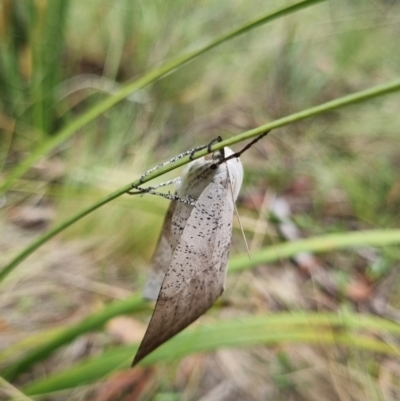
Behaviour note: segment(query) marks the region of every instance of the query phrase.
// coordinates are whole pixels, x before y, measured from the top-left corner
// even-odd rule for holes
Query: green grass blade
[[[43,331],[33,334],[11,345],[4,349],[0,350],[0,361],[4,361],[8,360],[13,359],[15,360],[15,356],[39,347],[48,342],[54,340],[55,336],[59,334],[66,329],[66,326],[58,326],[55,328],[47,329]]]
[[[16,179],[23,175],[36,162],[43,156],[69,138],[80,129],[88,124],[136,91],[148,85],[167,74],[197,57],[221,44],[241,35],[255,28],[289,14],[324,1],[326,0],[305,0],[292,5],[281,8],[271,13],[270,12],[258,18],[230,31],[214,40],[208,44],[198,49],[178,57],[151,71],[139,79],[124,85],[121,89],[111,96],[97,104],[57,133],[50,139],[43,143],[9,174],[6,180],[0,188],[0,193],[9,189]]]
[[[132,362],[133,356],[137,350],[138,346],[124,346],[105,352],[99,357],[86,360],[65,371],[52,375],[46,379],[40,379],[30,384],[23,389],[25,394],[30,395],[42,394],[59,391],[70,388],[76,387],[81,385],[95,382],[107,376],[111,373],[123,370],[128,369]]]
[[[252,255],[252,259],[249,260],[247,255],[237,256],[230,261],[228,271],[232,273],[251,268],[263,263],[272,262],[291,257],[300,252],[306,251],[313,252],[324,252],[333,251],[339,249],[363,246],[385,246],[400,243],[400,230],[371,230],[351,233],[331,234],[319,237],[287,243],[275,245]],[[104,310],[92,316],[87,317],[84,321],[79,323],[56,335],[45,344],[38,347],[9,367],[3,376],[9,378],[26,370],[33,364],[44,358],[61,346],[67,344],[80,335],[93,330],[101,326],[108,320],[120,314],[136,312],[145,308],[149,305],[135,296],[126,300],[120,301],[116,301],[105,307]],[[396,325],[391,327],[400,327]]]
[[[10,379],[29,368],[33,364],[45,358],[55,350],[64,345],[71,342],[72,340],[85,333],[92,331],[101,327],[111,318],[122,314],[131,313],[146,309],[149,304],[142,300],[140,296],[133,296],[122,301],[116,301],[109,304],[100,312],[87,317],[77,324],[68,328],[60,333],[56,334],[53,338],[44,344],[30,352],[25,356],[15,363],[9,366],[2,374],[3,378]]]
[[[229,264],[228,271],[232,272],[236,272],[254,267],[264,263],[269,263],[292,257],[301,252],[323,253],[341,249],[346,249],[367,246],[379,247],[392,245],[400,243],[400,229],[394,229],[392,230],[372,230],[344,233],[329,234],[321,236],[273,245],[258,252],[251,253],[251,261],[247,254],[243,255],[239,255],[231,259]]]
[[[21,252],[14,257],[0,272],[0,282],[17,266],[37,249],[53,237],[84,217],[109,202],[120,196],[131,188],[131,185],[128,185],[123,188],[105,197],[79,212],[73,216],[54,227],[38,238],[29,245]]]
[[[254,137],[264,132],[285,126],[317,115],[362,102],[382,96],[396,92],[400,90],[400,78],[391,82],[380,85],[342,97],[336,99],[308,109],[298,112],[263,125],[235,136],[219,143],[215,146],[215,150],[221,149],[226,146],[230,146],[237,143]],[[200,151],[198,156],[204,155]]]
[[[329,111],[350,105],[395,92],[400,89],[400,79],[386,84],[376,86],[372,88],[339,98],[288,116],[235,136],[213,146],[213,150],[221,149],[225,146],[230,146],[239,142],[256,136],[265,131],[291,124],[291,123],[322,114]],[[47,241],[79,220],[102,206],[112,200],[120,196],[130,189],[132,185],[127,185],[102,199],[61,223],[37,239],[21,252],[14,257],[0,272],[0,282],[20,263]],[[190,161],[189,157],[185,157],[170,165],[164,167],[147,176],[143,181],[144,183],[186,164]],[[207,149],[196,153],[193,158],[194,160],[207,154]],[[140,185],[137,179],[133,184]]]
[[[378,352],[394,355],[400,353],[400,348],[396,346],[372,337],[368,337],[368,332],[361,336],[360,331],[371,331],[375,333],[390,332],[394,334],[400,334],[400,325],[378,317],[353,314],[313,313],[285,313],[266,316],[258,316],[219,322],[212,325],[192,328],[181,333],[163,345],[142,361],[141,366],[147,366],[160,362],[172,362],[180,359],[187,355],[199,352],[209,352],[222,347],[243,347],[287,343],[305,343],[323,345],[337,345],[372,352]],[[99,357],[93,357],[81,362],[73,367],[48,377],[29,384],[24,390],[26,394],[31,395],[41,394],[58,391],[99,380],[116,371],[129,368],[136,346],[124,346],[106,352]]]

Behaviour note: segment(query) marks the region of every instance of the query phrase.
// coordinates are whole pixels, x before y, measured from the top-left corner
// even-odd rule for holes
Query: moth
[[[231,239],[234,208],[243,179],[243,169],[239,155],[261,137],[260,136],[240,152],[236,153],[226,146],[222,152],[216,152],[193,161],[188,164],[181,177],[172,181],[176,187],[176,195],[165,196],[178,201],[172,201],[167,212],[153,258],[152,265],[143,293],[145,299],[157,301],[146,332],[131,366],[135,365],[155,349],[188,326],[207,311],[224,290]]]

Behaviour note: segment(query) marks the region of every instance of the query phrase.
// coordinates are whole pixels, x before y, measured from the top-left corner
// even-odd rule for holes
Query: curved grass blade
[[[149,307],[148,303],[142,300],[141,296],[136,295],[122,301],[115,301],[104,307],[102,311],[87,317],[79,323],[68,328],[59,333],[42,345],[30,352],[18,361],[7,368],[1,375],[6,379],[10,379],[26,370],[35,363],[45,358],[61,346],[71,342],[74,339],[83,334],[97,329],[102,326],[113,317],[123,314],[137,312],[145,309]]]
[[[388,230],[370,230],[354,232],[329,234],[321,236],[273,245],[258,252],[252,253],[250,261],[247,255],[238,255],[231,260],[228,266],[228,271],[232,272],[236,272],[254,267],[264,263],[269,263],[292,257],[301,252],[323,253],[341,249],[347,249],[368,246],[379,247],[384,246],[388,246],[400,243],[400,229],[392,229]]]
[[[221,149],[226,146],[230,146],[244,140],[249,139],[269,130],[280,127],[336,109],[388,94],[400,90],[400,79],[386,84],[376,86],[372,88],[339,98],[325,103],[282,118],[235,136],[227,140],[218,143],[211,148],[212,152]],[[96,202],[75,215],[67,219],[34,241],[27,247],[13,258],[0,272],[0,282],[20,263],[47,241],[73,224],[112,200],[122,195],[132,188],[130,183],[102,199]],[[188,156],[166,166],[145,177],[143,181],[136,180],[133,185],[138,185],[149,181],[188,163],[192,160],[199,158],[207,154],[209,150],[205,149],[196,153],[191,160]]]
[[[389,332],[393,334],[400,334],[400,325],[378,317],[349,314],[313,313],[285,313],[266,316],[259,316],[219,322],[212,325],[193,328],[181,333],[160,347],[141,362],[141,366],[148,366],[160,362],[171,362],[176,361],[190,354],[201,352],[209,352],[222,347],[245,347],[289,343],[299,343],[318,344],[319,346],[334,345],[371,352],[377,352],[393,355],[399,354],[400,347],[385,342],[377,338],[370,337],[366,334],[361,335],[360,331],[371,331],[375,333]],[[24,392],[28,395],[44,394],[78,386],[99,380],[118,370],[129,369],[131,356],[137,348],[136,346],[126,346],[107,351],[99,357],[90,358],[68,369],[32,383],[25,387]]]
[[[387,246],[400,243],[400,230],[370,230],[366,231],[337,234],[330,234],[314,238],[276,245],[268,248],[252,255],[253,259],[249,260],[247,254],[234,257],[229,264],[228,272],[235,272],[254,267],[263,263],[280,261],[284,258],[289,258],[302,251],[319,252],[325,252],[362,246]],[[135,296],[126,300],[113,302],[95,315],[88,317],[81,322],[56,335],[45,343],[30,352],[15,363],[9,366],[4,375],[7,379],[17,375],[50,354],[61,346],[67,344],[80,335],[98,328],[104,324],[110,319],[121,314],[136,312],[149,306],[138,297]],[[400,326],[388,322],[387,324],[393,329]],[[368,318],[363,316],[364,322]],[[374,318],[370,322],[375,322]]]
[[[6,180],[0,187],[0,194],[8,190],[15,181],[18,178],[28,171],[31,166],[46,154],[72,136],[76,132],[119,103],[135,92],[159,79],[172,71],[219,45],[243,34],[257,27],[289,14],[322,2],[327,0],[304,0],[289,6],[268,13],[252,21],[246,23],[226,33],[204,46],[198,49],[176,58],[153,70],[137,80],[126,84],[114,94],[106,99],[98,103],[79,117],[55,134],[49,139],[43,143],[9,174]]]

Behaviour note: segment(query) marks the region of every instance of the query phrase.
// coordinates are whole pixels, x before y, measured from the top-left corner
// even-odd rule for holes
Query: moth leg
[[[197,153],[199,151],[207,148],[208,152],[211,153],[212,151],[212,146],[217,143],[222,141],[222,137],[221,136],[217,136],[219,137],[214,138],[209,144],[205,145],[195,148],[191,151],[189,159],[192,160],[196,152]]]
[[[218,137],[211,141],[209,144],[200,146],[184,152],[172,158],[166,162],[160,164],[152,168],[146,172],[140,177],[139,182],[142,183],[145,178],[146,177],[155,171],[156,171],[185,157],[189,155],[189,159],[192,160],[194,156],[195,153],[202,150],[207,148],[210,153],[211,153],[211,149],[212,145],[223,140],[222,139],[219,135]]]
[[[161,183],[157,185],[148,187],[146,188],[141,188],[140,186],[136,186],[132,185],[132,188],[138,190],[136,191],[129,190],[127,193],[131,195],[148,193],[149,192],[153,191],[156,189],[170,185],[175,184],[176,184],[181,181],[181,180],[180,176],[176,178],[172,179]]]
[[[186,156],[191,154],[192,150],[188,150],[190,151],[186,151],[174,157],[166,162],[160,164],[152,168],[146,172],[140,177],[139,182],[142,183],[145,178],[146,177],[152,173],[162,168],[163,167],[173,163],[181,159]]]
[[[218,136],[210,142],[207,146],[208,152],[210,152],[211,154],[212,149],[211,149],[213,145],[217,143],[222,142],[222,137],[220,136]]]
[[[132,184],[132,189],[128,191],[127,190],[127,194],[132,195],[150,193],[155,190],[159,188],[174,184],[176,185],[176,184],[181,182],[181,179],[182,178],[179,177],[166,181],[154,186],[150,186],[146,188],[144,188]],[[134,192],[133,189],[137,189]]]
[[[140,177],[139,182],[142,183],[145,178],[146,177],[155,171],[156,171],[183,158],[189,155],[190,155],[190,160],[192,160],[194,154],[197,152],[206,148],[210,145],[203,145],[184,152],[172,158],[166,162],[160,164],[152,168],[146,172]]]
[[[160,196],[166,199],[176,201],[189,205],[194,206],[197,200],[190,196],[189,195],[185,197],[181,197],[175,194],[167,193],[163,193],[154,191],[153,188],[158,188],[156,187],[142,188],[139,186],[132,185],[133,188],[137,190],[138,191],[133,191],[131,190],[127,192],[127,193],[131,195],[140,194],[144,194],[148,193],[154,195]],[[177,179],[174,180],[166,181],[170,183],[175,181]],[[162,186],[169,185],[167,184],[163,185],[160,186]]]

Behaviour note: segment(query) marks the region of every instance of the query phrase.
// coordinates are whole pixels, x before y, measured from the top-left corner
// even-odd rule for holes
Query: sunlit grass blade
[[[256,136],[263,132],[280,127],[336,109],[392,93],[400,89],[400,79],[386,84],[376,86],[372,88],[339,98],[288,116],[263,125],[255,129],[250,130],[219,143],[213,146],[213,151],[220,149],[226,146],[230,146],[239,142]],[[0,281],[2,281],[9,273],[32,253],[50,239],[84,217],[97,209],[127,192],[131,187],[131,183],[116,191],[79,212],[75,215],[64,221],[37,239],[11,260],[0,272]],[[190,161],[189,156],[181,159],[176,162],[166,166],[145,177],[142,183],[149,181],[188,163]],[[207,149],[196,153],[192,159],[196,159],[207,154]],[[132,184],[137,185],[141,184],[138,179]]]
[[[58,327],[39,332],[31,335],[19,341],[0,351],[0,361],[5,361],[11,358],[15,359],[15,356],[25,352],[29,352],[30,350],[35,349],[52,340],[67,328],[59,325]]]
[[[251,260],[245,255],[233,257],[229,264],[228,272],[232,273],[251,268],[263,263],[280,261],[285,258],[289,258],[302,251],[317,252],[328,252],[340,249],[364,246],[387,246],[400,243],[400,230],[372,230],[356,232],[332,234],[293,242],[275,245],[253,254]],[[17,375],[44,358],[60,347],[70,342],[78,336],[102,326],[110,319],[121,314],[137,312],[146,308],[149,305],[135,296],[126,300],[113,302],[94,315],[88,316],[85,320],[58,333],[44,344],[29,352],[18,361],[9,366],[4,375],[7,378]]]
[[[283,8],[268,13],[252,21],[246,23],[222,35],[208,44],[186,54],[178,57],[151,71],[139,79],[126,84],[114,94],[106,99],[98,103],[79,117],[75,118],[72,122],[58,132],[50,139],[44,142],[10,173],[5,181],[0,188],[0,193],[9,189],[16,179],[28,171],[31,166],[50,151],[70,137],[80,129],[125,99],[136,91],[148,85],[195,58],[219,45],[262,25],[300,10],[326,0],[305,0]]]
[[[108,305],[101,311],[95,314],[89,316],[77,324],[67,328],[60,333],[58,333],[44,344],[30,352],[18,361],[7,368],[1,375],[7,379],[11,378],[27,369],[33,364],[45,358],[55,350],[64,345],[71,342],[74,339],[83,334],[100,328],[109,320],[113,317],[123,314],[132,313],[148,308],[148,303],[142,300],[140,296],[134,296],[123,301],[116,301]]]
[[[207,326],[197,326],[181,333],[163,345],[142,361],[141,366],[148,366],[157,363],[173,362],[193,353],[202,352],[209,352],[222,347],[247,347],[265,345],[291,343],[305,343],[326,346],[334,345],[371,352],[378,352],[396,356],[400,351],[399,347],[368,335],[368,331],[375,333],[387,333],[400,334],[400,325],[381,318],[354,314],[304,313],[283,313],[267,316],[259,316],[220,322]],[[113,372],[129,368],[136,346],[126,346],[107,351],[99,357],[90,358],[68,369],[32,383],[23,390],[29,395],[44,394],[78,386],[102,379]]]
[[[331,234],[289,242],[277,244],[251,254],[251,260],[245,255],[239,255],[231,259],[229,264],[228,271],[233,272],[244,270],[266,263],[276,262],[280,260],[290,258],[301,252],[322,253],[342,249],[348,249],[366,246],[378,247],[394,245],[400,243],[400,230],[395,229],[391,230],[372,230],[353,232]]]

